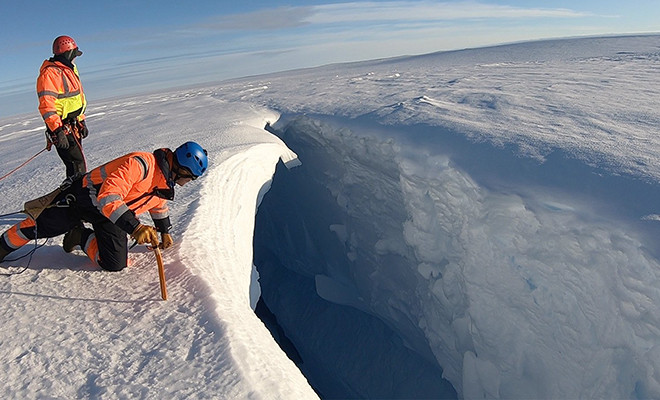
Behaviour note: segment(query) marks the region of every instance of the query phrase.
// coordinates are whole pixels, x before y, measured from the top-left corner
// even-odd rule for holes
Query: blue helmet
[[[206,171],[208,164],[207,151],[203,149],[200,145],[195,142],[190,141],[183,144],[176,149],[174,153],[175,154],[175,158],[179,166],[183,167],[189,170],[193,175],[196,178],[200,176]]]

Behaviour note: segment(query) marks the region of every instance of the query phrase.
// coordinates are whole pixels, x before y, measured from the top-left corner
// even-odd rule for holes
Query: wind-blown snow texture
[[[57,238],[36,253],[28,272],[0,281],[3,322],[0,352],[3,397],[308,398],[315,396],[304,379],[278,348],[250,309],[252,242],[256,205],[255,261],[276,266],[262,273],[264,296],[309,369],[332,377],[346,396],[427,397],[444,389],[436,364],[463,398],[660,398],[660,271],[658,261],[660,154],[658,149],[660,36],[538,42],[328,67],[232,81],[201,89],[89,105],[89,124],[92,131],[85,148],[92,166],[129,151],[177,145],[187,139],[197,140],[211,151],[212,166],[207,176],[180,189],[172,208],[178,245],[165,256],[171,300],[159,303],[154,261],[147,251],[132,252],[133,266],[118,275],[100,272],[83,258],[62,253]],[[47,154],[2,182],[1,213],[14,211],[22,202],[44,192],[64,169],[53,154]],[[32,116],[0,120],[0,167],[7,172],[43,147],[42,122]],[[295,162],[295,151],[303,165],[278,171],[267,194],[276,161]],[[342,347],[372,338],[369,350],[345,352]],[[325,340],[323,328],[348,320],[333,339]],[[373,365],[391,362],[376,374],[360,356],[369,354]],[[261,129],[268,120],[286,145]],[[288,279],[305,283],[299,290]]]

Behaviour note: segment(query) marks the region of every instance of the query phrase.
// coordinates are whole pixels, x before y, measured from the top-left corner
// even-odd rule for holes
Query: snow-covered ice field
[[[660,175],[659,112],[660,36],[545,41],[317,68],[218,83],[201,88],[109,101],[90,100],[88,115],[91,134],[84,144],[89,166],[95,166],[130,151],[174,147],[189,139],[198,141],[211,152],[211,168],[206,176],[180,189],[172,205],[176,247],[164,253],[170,300],[160,302],[155,260],[145,248],[132,251],[133,266],[120,273],[104,273],[82,257],[63,253],[59,237],[37,250],[27,272],[0,279],[3,322],[0,348],[2,397],[189,398],[309,398],[315,395],[305,378],[280,350],[252,311],[257,297],[252,254],[309,280],[320,299],[369,314],[397,334],[397,346],[439,366],[462,398],[660,398],[660,268],[658,256]],[[324,305],[291,319],[301,294],[278,277],[282,290],[264,285],[264,297],[296,347],[323,367],[323,354],[335,354],[351,340],[365,340],[360,331],[323,350],[308,322]],[[63,166],[54,153],[47,153],[1,182],[0,214],[19,211],[23,202],[52,190],[63,177]],[[400,392],[410,378],[395,367],[378,377],[359,370],[361,364],[343,355],[329,362],[349,395],[373,396],[363,388],[380,387],[379,397],[430,397],[437,385]],[[35,114],[0,119],[0,173],[8,172],[44,147],[42,122]],[[394,351],[380,354],[379,364],[395,359]],[[273,175],[280,158],[290,166]],[[420,381],[431,382],[427,369],[418,374]],[[268,121],[279,138],[262,129]],[[18,219],[3,218],[3,230]]]

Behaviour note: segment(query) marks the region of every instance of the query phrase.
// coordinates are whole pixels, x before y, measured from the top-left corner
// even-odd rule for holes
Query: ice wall
[[[346,250],[356,233],[350,233],[353,238],[346,236],[345,226],[341,225],[343,208],[327,190],[325,181],[309,180],[307,176],[301,181],[297,173],[303,170],[298,167],[290,171],[279,167],[272,185],[259,206],[255,228],[254,255],[259,274],[263,300],[275,316],[279,326],[274,329],[271,316],[271,329],[290,356],[297,363],[312,385],[323,398],[398,398],[403,399],[456,398],[456,393],[451,384],[442,378],[442,371],[428,346],[422,354],[415,350],[387,323],[371,313],[360,292],[352,274],[352,256]],[[425,340],[419,337],[419,346],[424,347]],[[324,163],[331,160],[318,158],[317,162]],[[361,277],[367,284],[370,277]],[[291,352],[290,342],[296,350]]]
[[[641,233],[617,219],[617,215],[593,211],[607,209],[583,191],[576,195],[571,177],[553,177],[554,164],[531,164],[539,176],[552,176],[531,184],[520,177],[531,172],[518,170],[519,176],[511,176],[513,155],[505,149],[494,149],[486,157],[508,156],[509,162],[491,164],[489,174],[462,166],[477,146],[438,146],[445,131],[434,138],[435,147],[404,139],[414,134],[414,126],[396,136],[381,132],[375,124],[362,130],[342,128],[347,122],[326,117],[324,122],[303,116],[278,124],[284,140],[298,155],[304,165],[289,172],[286,199],[265,197],[264,202],[275,201],[280,216],[265,241],[255,241],[255,247],[266,246],[286,268],[315,281],[316,292],[325,299],[357,308],[377,317],[399,334],[406,345],[424,358],[437,361],[462,398],[640,398],[660,396],[659,371],[660,274],[657,261],[646,249]],[[285,328],[294,334],[299,329],[294,322]]]

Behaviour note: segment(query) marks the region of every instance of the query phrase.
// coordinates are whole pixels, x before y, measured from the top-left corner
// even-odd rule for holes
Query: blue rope
[[[26,257],[29,257],[27,263],[23,269],[17,272],[9,273],[0,273],[0,276],[9,276],[21,274],[27,270],[31,264],[32,258],[37,249],[41,248],[48,243],[49,239],[48,237],[42,244],[38,244],[37,224],[35,220],[34,234],[35,236],[34,240],[35,244],[34,248],[24,255],[14,259],[7,259],[2,262],[12,262],[20,260]],[[7,214],[0,215],[0,219],[1,218],[17,214],[21,214],[23,212],[15,212]]]

